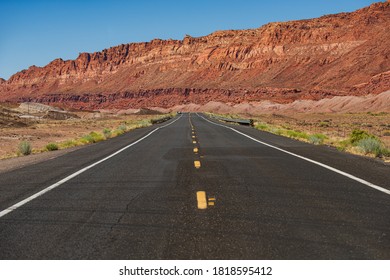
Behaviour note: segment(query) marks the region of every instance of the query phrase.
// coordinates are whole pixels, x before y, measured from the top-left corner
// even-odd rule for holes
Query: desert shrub
[[[92,132],[89,134],[84,136],[80,139],[81,143],[87,144],[90,143],[95,143],[104,140],[104,136],[96,132]]]
[[[271,127],[270,132],[274,134],[281,135],[282,134],[282,130],[281,130],[277,128],[272,128]]]
[[[61,147],[66,148],[77,146],[79,144],[74,140],[68,140],[60,144]]]
[[[361,140],[363,139],[370,138],[377,138],[374,135],[370,134],[367,132],[362,130],[356,129],[354,130],[353,130],[349,138],[351,144],[355,145],[357,143]]]
[[[257,123],[255,127],[256,129],[261,130],[266,130],[268,129],[268,125],[264,123]]]
[[[340,151],[346,151],[348,146],[350,145],[350,141],[348,140],[342,140],[344,141],[340,141],[337,146],[337,149]]]
[[[46,145],[46,149],[49,151],[54,151],[59,149],[58,145],[55,143],[50,143]]]
[[[304,132],[291,130],[287,130],[286,133],[287,136],[292,138],[301,139],[308,139],[309,136]]]
[[[124,133],[127,129],[127,126],[123,124],[121,124],[118,128],[118,130],[122,130]]]
[[[104,136],[101,134],[96,132],[92,132],[89,134],[93,139],[93,143],[100,142],[98,141],[102,141],[104,140]]]
[[[106,139],[111,137],[112,133],[110,129],[105,128],[104,130],[103,128],[103,132],[104,136]]]
[[[364,138],[360,140],[356,143],[356,145],[363,153],[368,154],[375,154],[373,155],[378,156],[382,155],[382,151],[384,150],[383,144],[378,139],[372,138],[368,137],[370,138]]]
[[[27,155],[31,154],[32,150],[31,144],[30,143],[26,141],[22,141],[21,143],[20,141],[18,148],[19,152],[23,155]]]
[[[124,134],[124,131],[122,130],[117,129],[113,131],[113,135],[116,136],[118,136]]]
[[[384,148],[383,148],[381,152],[382,155],[386,157],[390,157],[390,149]]]
[[[151,125],[152,124],[151,120],[141,120],[141,122],[140,120],[136,126],[137,127],[146,127]]]
[[[311,143],[315,145],[318,145],[323,144],[324,141],[327,137],[325,135],[321,134],[312,134],[314,135],[310,135],[308,138],[309,143]]]
[[[329,127],[329,122],[326,122],[324,121],[319,123],[319,127]]]
[[[86,135],[82,137],[81,136],[80,142],[84,144],[90,143],[94,143],[94,140],[92,136],[88,134],[89,135]]]

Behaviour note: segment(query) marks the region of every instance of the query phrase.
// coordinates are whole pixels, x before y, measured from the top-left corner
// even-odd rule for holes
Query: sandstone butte
[[[0,101],[19,102],[30,101],[81,109],[160,107],[165,108],[191,103],[202,104],[212,101],[228,103],[232,105],[244,102],[255,102],[265,100],[284,104],[304,99],[315,100],[336,96],[359,96],[378,94],[390,89],[390,2],[380,2],[354,12],[329,15],[314,19],[285,22],[270,23],[256,29],[219,31],[203,37],[186,36],[183,40],[165,40],[155,39],[150,42],[125,44],[93,53],[82,53],[74,60],[57,59],[42,67],[33,66],[15,74],[7,80],[0,79]]]

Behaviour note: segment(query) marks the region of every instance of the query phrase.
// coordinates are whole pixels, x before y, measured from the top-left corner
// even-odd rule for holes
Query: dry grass
[[[390,113],[347,113],[343,114],[339,113],[297,113],[293,114],[266,114],[253,116],[247,115],[233,116],[240,118],[253,118],[257,129],[267,131],[279,135],[318,145],[322,144],[336,147],[341,150],[356,154],[376,157],[380,157],[385,161],[390,161],[389,155],[390,139]],[[363,130],[379,141],[381,148],[380,152],[375,151],[371,153],[352,143],[350,139],[352,132],[357,130]],[[228,115],[222,115],[228,117]]]
[[[292,137],[301,140],[309,142],[311,138],[315,143],[315,135],[325,136],[321,144],[324,144],[337,147],[342,150],[357,154],[363,154],[360,150],[348,144],[349,137],[354,130],[362,130],[378,138],[388,150],[390,146],[390,113],[366,113],[352,114],[318,113],[316,114],[297,114],[285,115],[273,114],[256,116],[257,129],[266,130],[278,134],[290,137],[288,134],[294,134],[296,132],[301,135],[308,135],[308,137]],[[386,161],[390,159],[383,157]],[[370,155],[375,157],[375,154]]]
[[[156,115],[137,115],[117,116],[111,115],[106,117],[90,119],[83,118],[79,119],[57,120],[42,119],[30,120],[26,120],[7,117],[5,118],[0,116],[0,159],[8,158],[18,156],[18,146],[22,141],[26,141],[31,144],[32,149],[32,153],[38,153],[50,150],[48,144],[55,144],[60,149],[101,141],[122,134],[127,131],[134,129],[151,125],[151,119],[156,118]],[[110,131],[109,135],[106,131]]]

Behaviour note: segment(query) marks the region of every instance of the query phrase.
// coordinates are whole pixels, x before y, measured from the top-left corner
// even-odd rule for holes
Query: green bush
[[[267,130],[268,129],[268,125],[264,123],[258,123],[255,127],[256,129],[261,130]]]
[[[105,128],[104,130],[103,128],[103,132],[104,136],[106,139],[111,137],[112,133],[110,129]]]
[[[379,156],[383,154],[384,147],[380,140],[373,138],[363,138],[356,143],[356,145],[363,153],[368,154],[374,154],[375,156]]]
[[[112,133],[116,136],[118,136],[124,134],[125,131],[118,129],[117,129]]]
[[[320,122],[319,125],[319,127],[329,127],[329,122],[327,122],[323,121],[325,122]]]
[[[90,134],[83,136],[80,140],[81,142],[86,144],[91,143],[95,143],[104,140],[104,139],[103,135],[100,134],[95,132],[91,132]]]
[[[308,139],[309,136],[304,132],[297,131],[291,130],[287,130],[286,133],[287,136],[292,138],[299,139]]]
[[[346,151],[348,146],[350,145],[350,141],[348,140],[342,140],[344,141],[340,141],[337,146],[337,149],[340,151]]]
[[[390,157],[390,149],[384,148],[383,148],[381,152],[383,156],[388,157]]]
[[[88,135],[83,136],[80,140],[82,143],[86,144],[90,143],[94,143],[94,140],[92,136],[88,134]]]
[[[99,142],[104,140],[104,136],[101,134],[96,132],[92,132],[89,134],[93,139],[93,143]]]
[[[282,133],[283,132],[279,129],[274,127],[271,127],[268,131],[271,133],[278,135],[281,135]]]
[[[349,140],[350,138],[350,143],[354,145],[358,142],[363,139],[370,138],[377,138],[374,135],[370,134],[367,132],[362,130],[356,129],[354,130],[353,130],[351,134]]]
[[[23,155],[27,155],[31,154],[32,150],[31,144],[30,143],[26,141],[21,141],[23,142],[19,143],[19,148],[18,146],[19,152]]]
[[[46,149],[49,151],[54,151],[59,149],[58,145],[55,143],[50,143],[46,145]]]
[[[121,131],[126,132],[127,128],[127,126],[123,124],[119,126],[118,129],[119,130],[123,130]]]
[[[78,145],[77,141],[73,140],[68,140],[64,142],[59,145],[64,148],[74,147]]]
[[[136,126],[137,127],[147,127],[151,125],[152,124],[151,120],[142,120],[138,122]]]
[[[323,144],[324,141],[327,137],[325,135],[321,134],[312,134],[314,135],[310,135],[308,138],[309,143],[311,143],[315,145],[319,145]]]

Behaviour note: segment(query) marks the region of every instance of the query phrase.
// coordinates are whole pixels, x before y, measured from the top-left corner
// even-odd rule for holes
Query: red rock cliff
[[[7,81],[0,81],[0,100],[30,100],[46,102],[68,102],[76,107],[94,108],[109,107],[169,106],[189,102],[206,102],[213,100],[235,102],[269,99],[281,102],[289,102],[302,98],[317,99],[330,95],[358,94],[378,93],[390,87],[388,70],[390,70],[390,33],[387,29],[390,25],[390,3],[377,3],[352,13],[344,13],[325,16],[316,19],[267,24],[259,29],[230,31],[217,31],[207,36],[196,38],[187,36],[182,40],[153,40],[147,43],[125,44],[94,53],[81,53],[77,59],[65,61],[56,59],[44,67],[33,66],[14,75]],[[373,87],[373,79],[380,81]]]

